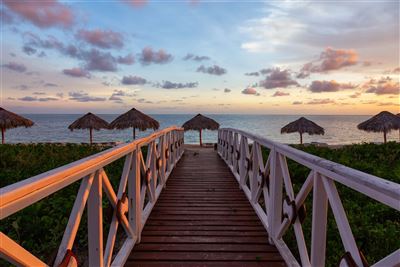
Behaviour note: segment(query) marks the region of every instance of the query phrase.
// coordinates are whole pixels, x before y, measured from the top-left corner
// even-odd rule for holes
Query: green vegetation
[[[5,219],[1,221],[0,230],[46,262],[50,262],[60,242],[79,186],[77,182]],[[370,263],[374,262],[400,247],[400,239],[395,237],[400,236],[400,213],[341,185],[336,183],[340,195],[359,247]],[[106,149],[106,147],[83,145],[1,145],[0,150],[0,186],[2,187],[66,164]],[[308,147],[300,146],[295,147],[310,153],[395,182],[400,184],[400,144],[391,142],[385,145],[366,144],[346,146],[342,148],[334,149],[310,146]],[[331,212],[329,212],[327,246],[329,266],[336,266],[339,258],[345,253]],[[289,168],[296,193],[309,173],[308,169],[288,159]],[[105,169],[115,189],[123,168],[123,159],[108,165]],[[86,227],[86,215],[84,215],[73,250],[84,252],[87,244]],[[312,192],[306,201],[307,217],[303,225],[307,243],[310,239],[312,196]],[[296,247],[292,228],[286,235],[285,239],[291,247]],[[105,228],[111,211],[109,203],[104,199]],[[85,255],[77,255],[84,259]]]

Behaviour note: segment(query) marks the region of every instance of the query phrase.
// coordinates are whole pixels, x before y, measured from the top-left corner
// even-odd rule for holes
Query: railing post
[[[133,154],[132,174],[129,178],[128,185],[129,207],[129,218],[130,224],[136,236],[136,243],[140,243],[141,235],[141,220],[142,216],[141,201],[141,188],[140,165],[140,159],[138,151],[139,147],[137,147]]]
[[[259,144],[255,141],[253,142],[252,151],[252,173],[251,177],[249,174],[251,190],[251,199],[254,204],[257,201],[256,196],[257,191],[258,187],[259,166],[259,157],[258,152]]]
[[[239,172],[240,176],[239,183],[241,187],[245,185],[246,169],[245,163],[246,155],[246,150],[245,146],[247,145],[247,141],[246,143],[245,138],[243,135],[241,136],[240,147]]]
[[[90,193],[89,192],[88,203],[88,243],[89,249],[88,253],[89,259],[89,266],[97,266],[101,267],[104,266],[103,259],[103,235],[102,200],[102,179],[101,172],[97,171],[94,178]]]
[[[270,196],[267,215],[270,232],[269,233],[270,237],[269,238],[270,243],[273,244],[273,239],[277,236],[281,222],[282,218],[282,205],[283,177],[279,163],[278,154],[274,146],[269,153],[272,153],[270,169],[271,176],[270,183],[271,183],[270,190]]]
[[[315,170],[314,173],[313,199],[312,216],[312,224],[311,257],[311,266],[325,266],[326,242],[327,218],[328,204],[328,200],[326,192],[324,188],[323,182],[319,174]]]

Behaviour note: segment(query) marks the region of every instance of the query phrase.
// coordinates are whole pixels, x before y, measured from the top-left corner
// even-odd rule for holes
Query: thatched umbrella
[[[363,122],[358,125],[358,129],[363,130],[369,132],[383,132],[384,136],[384,143],[388,142],[387,141],[387,133],[391,131],[391,130],[395,130],[400,129],[400,117],[393,114],[387,111],[382,111],[382,112]]]
[[[284,133],[291,133],[298,132],[300,135],[300,143],[303,144],[303,133],[307,133],[310,135],[324,135],[324,128],[321,127],[315,123],[303,117],[302,117],[297,120],[292,122],[281,128],[281,134]]]
[[[132,108],[132,109],[125,113],[119,116],[113,121],[110,124],[110,126],[113,130],[114,128],[119,129],[133,128],[133,139],[135,139],[136,135],[135,130],[136,128],[142,131],[149,129],[157,130],[159,127],[159,122],[147,115],[139,111],[134,108]]]
[[[105,129],[109,129],[109,125],[106,121],[95,115],[89,112],[85,115],[81,117],[76,120],[70,125],[67,127],[72,131],[75,129],[89,129],[90,135],[90,144],[92,144],[92,131],[95,130]]]
[[[191,130],[195,130],[199,131],[200,139],[200,146],[202,146],[202,130],[204,129],[213,130],[217,130],[219,127],[219,123],[212,119],[207,117],[200,114],[197,114],[196,116],[184,123],[182,127],[183,127],[185,131]]]
[[[5,130],[24,126],[25,127],[27,128],[33,126],[34,122],[30,120],[11,112],[6,110],[1,107],[0,108],[0,125],[2,137],[2,144],[6,143],[5,142]]]

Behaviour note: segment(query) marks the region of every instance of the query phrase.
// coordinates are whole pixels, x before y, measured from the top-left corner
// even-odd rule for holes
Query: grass
[[[0,230],[47,263],[50,262],[56,252],[60,242],[80,183],[75,183],[5,219],[0,223]],[[337,183],[338,190],[359,248],[364,254],[370,264],[382,258],[400,247],[400,239],[395,237],[400,236],[400,213]],[[105,147],[69,144],[64,146],[48,144],[28,145],[2,145],[0,149],[0,186],[2,187],[47,171],[104,150]],[[395,182],[400,184],[400,144],[391,142],[385,145],[366,144],[346,146],[339,149],[297,146],[295,147],[307,152]],[[335,222],[330,211],[328,217],[327,252],[328,266],[335,266],[344,252]],[[294,186],[295,192],[299,190],[310,170],[294,162],[289,160],[288,164]],[[86,215],[83,215],[81,225],[74,246],[74,252],[86,251],[87,241],[86,231],[87,227]],[[123,166],[123,161],[119,160],[104,168],[116,190]],[[306,200],[307,217],[303,225],[304,232],[309,247],[311,222],[312,194]],[[110,212],[109,203],[104,200],[105,234]],[[290,247],[295,248],[294,236],[291,231],[284,236]],[[78,256],[85,260],[85,252],[81,252]],[[269,152],[265,150],[265,156]]]

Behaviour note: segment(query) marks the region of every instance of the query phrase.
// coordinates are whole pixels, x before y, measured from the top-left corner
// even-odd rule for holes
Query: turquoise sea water
[[[19,128],[6,131],[6,143],[54,142],[72,142],[77,143],[84,142],[88,142],[88,131],[82,130],[76,130],[72,132],[67,129],[68,125],[82,115],[76,114],[24,114],[24,116],[34,121],[35,125],[30,128]],[[369,118],[371,116],[351,115],[309,115],[305,116],[325,128],[325,136],[310,136],[306,135],[303,137],[305,143],[314,142],[318,142],[330,144],[346,144],[366,142],[382,142],[383,138],[383,134],[375,133],[368,133],[357,129],[357,124]],[[299,134],[280,134],[281,127],[294,120],[298,119],[302,115],[237,115],[207,114],[220,123],[221,127],[229,127],[236,128],[255,133],[263,136],[269,139],[285,143],[299,143]],[[120,141],[125,142],[132,139],[132,129],[125,130],[103,130],[94,132],[94,141],[99,142]],[[187,114],[167,115],[153,114],[152,116],[160,122],[161,128],[164,128],[173,125],[181,126],[184,122],[193,117],[193,114]],[[203,142],[216,142],[217,138],[217,131],[205,131],[203,135]],[[185,143],[194,143],[198,142],[198,132],[185,132]],[[118,116],[117,114],[100,114],[99,116],[109,122]],[[399,140],[399,131],[393,131],[388,136],[388,140]],[[147,135],[153,131],[137,132],[137,137],[141,137]]]

